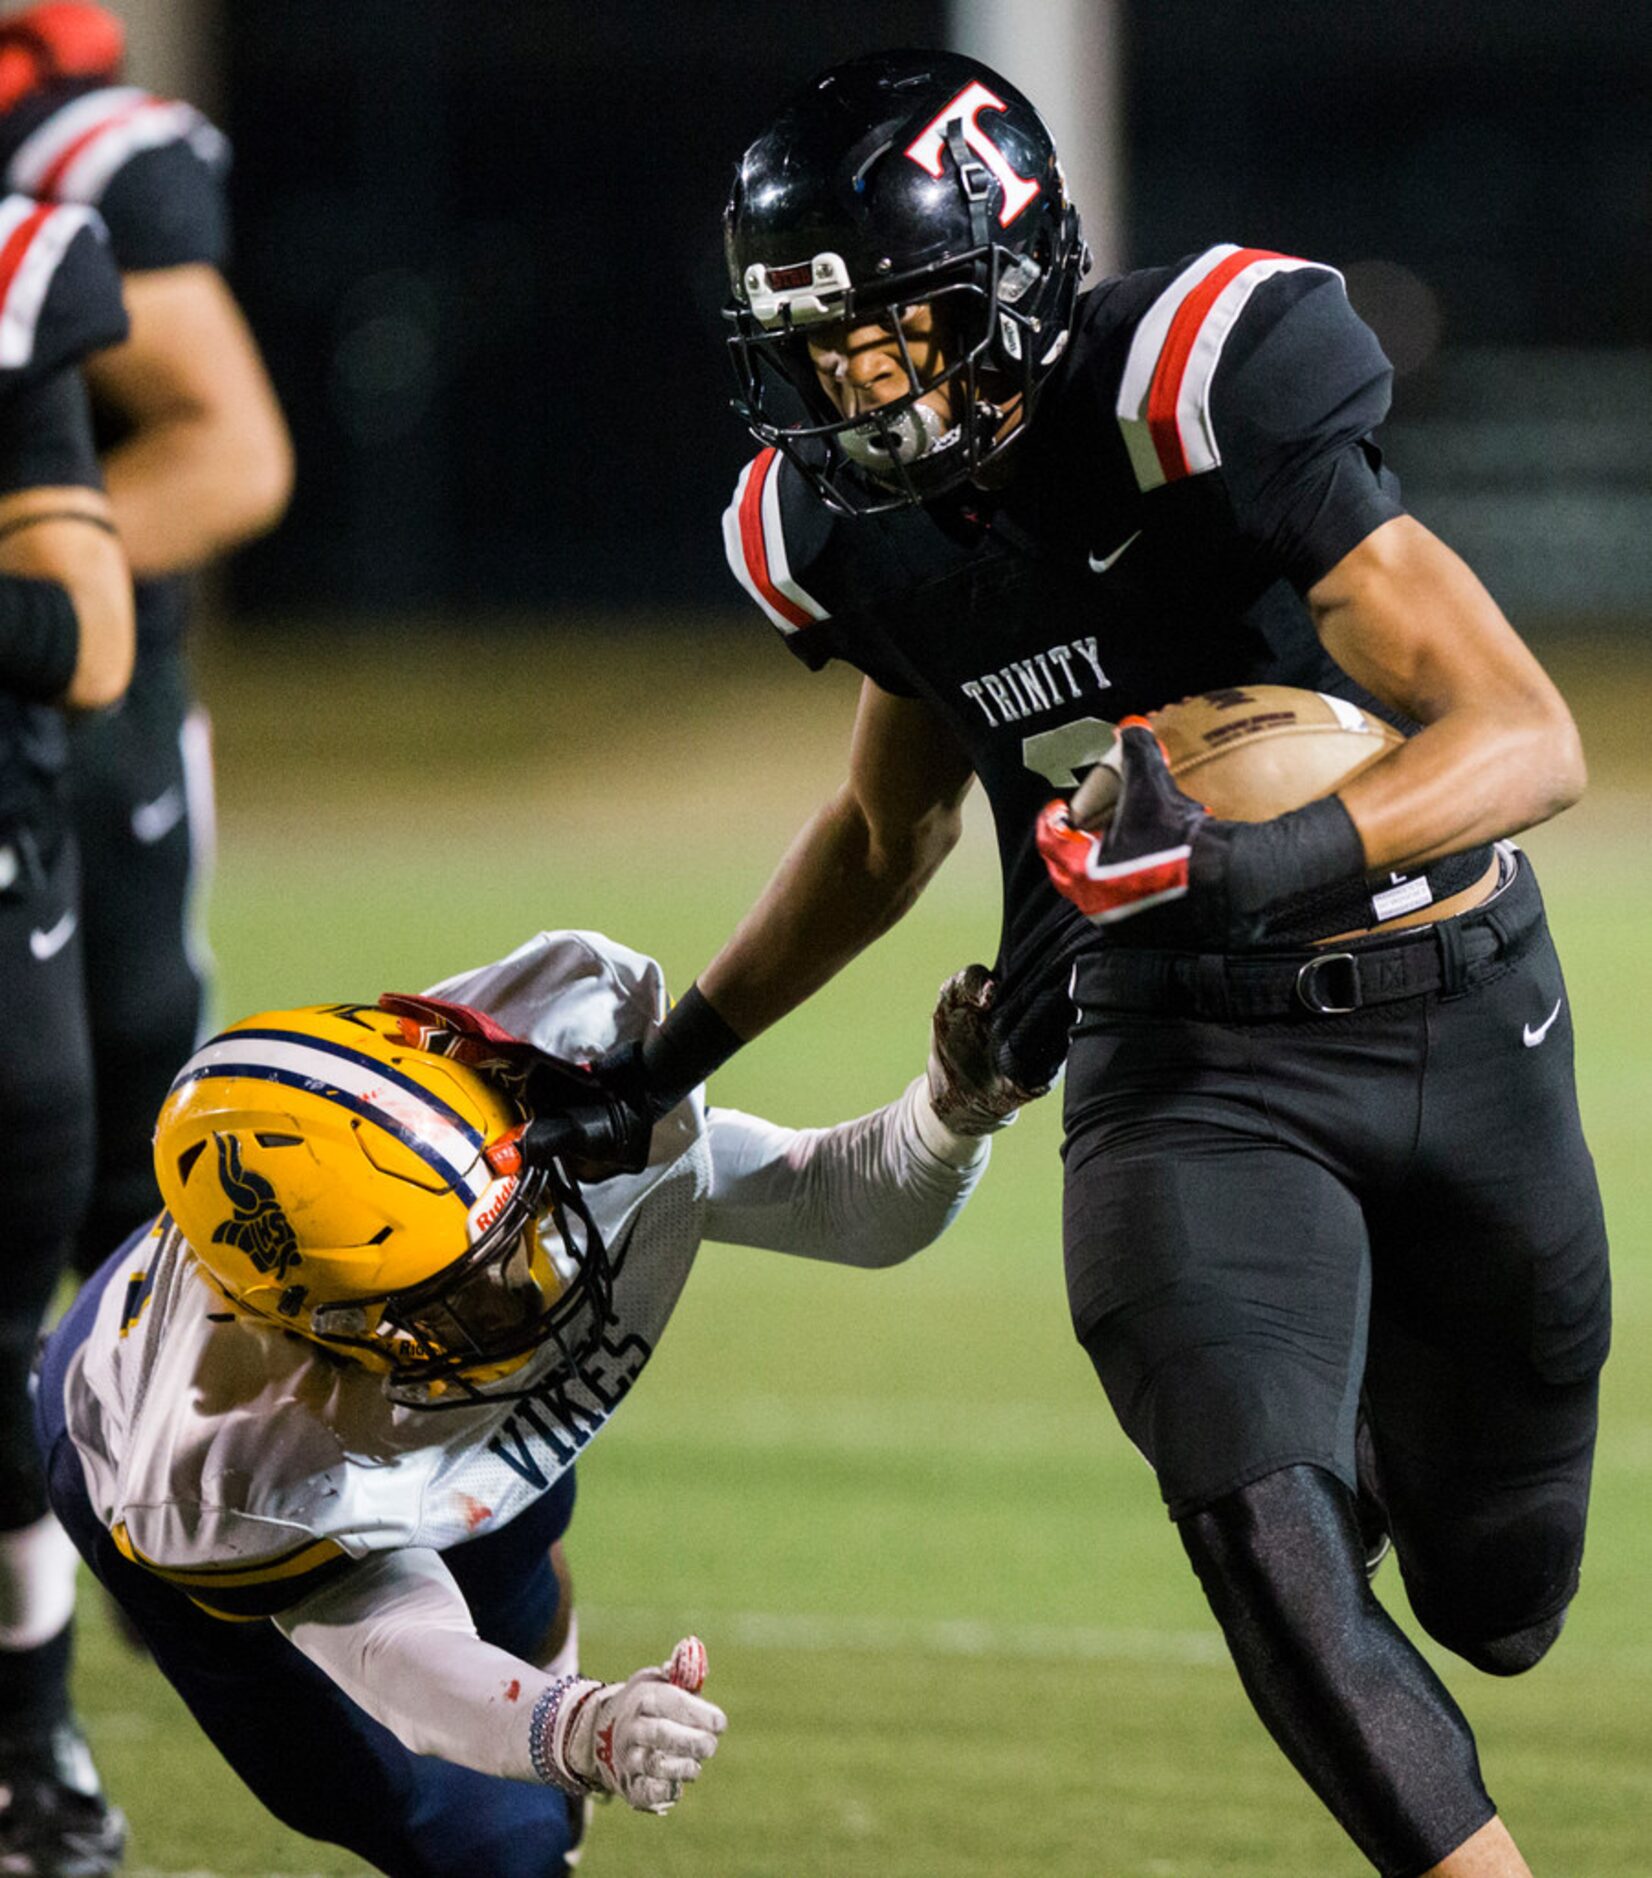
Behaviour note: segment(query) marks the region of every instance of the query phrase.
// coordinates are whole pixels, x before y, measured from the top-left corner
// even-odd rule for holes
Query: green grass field
[[[668,1820],[602,1812],[583,1871],[593,1878],[1296,1878],[1364,1870],[1253,1720],[1145,1469],[1119,1433],[1067,1324],[1059,1252],[1058,1118],[1052,1103],[1003,1138],[981,1195],[945,1242],[891,1274],[840,1273],[753,1252],[708,1247],[663,1349],[622,1416],[587,1458],[571,1544],[588,1668],[621,1674],[696,1630],[731,1729],[707,1777]],[[225,1013],[416,986],[552,925],[594,925],[657,955],[680,989],[744,909],[800,819],[839,774],[852,689],[835,677],[811,681],[760,636],[664,642],[587,624],[552,646],[438,643],[208,647],[203,679],[219,719],[224,842],[212,919]],[[1527,1679],[1503,1684],[1431,1653],[1476,1725],[1488,1781],[1538,1874],[1616,1878],[1652,1873],[1651,1377],[1644,1356],[1652,1326],[1652,1011],[1642,966],[1652,919],[1652,801],[1635,745],[1652,671],[1600,652],[1562,663],[1596,760],[1596,793],[1560,826],[1533,836],[1574,998],[1584,1104],[1616,1239],[1619,1307],[1583,1592],[1553,1658]],[[717,1098],[792,1122],[829,1122],[887,1099],[921,1066],[928,1005],[945,972],[993,947],[997,885],[979,826],[902,929],[718,1078]],[[356,1862],[283,1832],[242,1792],[150,1668],[125,1654],[89,1597],[77,1687],[107,1783],[132,1820],[132,1868],[149,1874],[343,1874]],[[1403,1604],[1392,1565],[1378,1585]]]

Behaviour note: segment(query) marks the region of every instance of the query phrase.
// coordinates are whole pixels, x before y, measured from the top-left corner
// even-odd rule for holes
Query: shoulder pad
[[[788,466],[773,446],[762,450],[742,471],[723,519],[724,552],[735,576],[775,626],[787,636],[829,617],[829,609],[806,589],[797,576],[800,557],[788,548],[787,520],[780,500]]]
[[[179,144],[187,146],[205,164],[217,170],[227,164],[228,141],[197,109],[185,103],[164,99],[137,86],[112,86],[86,92],[51,112],[18,147],[7,166],[6,181],[12,189],[51,199],[96,204],[127,162],[141,153]]]
[[[1320,264],[1263,250],[1222,244],[1206,250],[1176,275],[1140,317],[1125,362],[1115,410],[1142,491],[1219,468],[1223,457],[1211,416],[1212,390],[1224,344],[1257,287],[1277,274],[1306,269],[1336,276],[1336,270]]]
[[[122,338],[127,330],[118,274],[101,220],[93,210],[79,205],[54,205],[15,195],[0,199],[0,388],[37,377]]]

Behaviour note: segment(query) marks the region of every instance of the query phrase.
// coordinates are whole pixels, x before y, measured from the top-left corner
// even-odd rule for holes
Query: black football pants
[[[160,1206],[150,1161],[154,1122],[174,1075],[196,1045],[203,1015],[206,970],[195,905],[211,843],[213,791],[205,714],[191,709],[182,655],[170,646],[144,646],[129,691],[118,707],[76,724],[71,735],[71,808],[82,858],[85,967],[92,1041],[96,1123],[96,1183],[74,1262],[85,1276]]]
[[[1365,1712],[1389,1678],[1369,1671],[1399,1637],[1377,1638],[1381,1607],[1359,1597],[1357,1528],[1322,1498],[1349,1500],[1356,1483],[1354,1428],[1363,1409],[1399,1567],[1418,1620],[1440,1641],[1492,1672],[1527,1668],[1551,1641],[1578,1582],[1596,1421],[1597,1379],[1609,1342],[1609,1287],[1602,1208],[1574,1097],[1571,1015],[1535,881],[1523,857],[1511,884],[1487,906],[1405,942],[1438,949],[1438,989],[1323,1016],[1298,1003],[1248,1016],[1228,961],[1139,959],[1078,969],[1079,1012],[1067,1082],[1065,1250],[1073,1320],[1123,1426],[1155,1468],[1253,1697],[1278,1738],[1300,1732],[1300,1717],[1268,1711],[1302,1699],[1246,1665],[1288,1649],[1293,1626],[1335,1660],[1319,1696],[1318,1736],[1368,1765],[1322,1768],[1315,1787],[1387,1872],[1421,1869],[1404,1819],[1409,1791],[1439,1820],[1473,1821],[1472,1756],[1457,1755],[1462,1793],[1438,1793],[1439,1740]],[[1326,1572],[1305,1565],[1315,1548],[1346,1551],[1341,1609],[1313,1611]],[[1372,986],[1383,980],[1382,942],[1362,942]],[[1293,984],[1299,960],[1280,958],[1275,986]],[[1394,1828],[1371,1845],[1370,1819]]]
[[[0,830],[0,1134],[0,1532],[31,1525],[46,1512],[45,1492],[32,1427],[28,1380],[41,1327],[89,1198],[92,1163],[91,1060],[83,993],[78,871],[73,839],[49,809],[28,823]]]

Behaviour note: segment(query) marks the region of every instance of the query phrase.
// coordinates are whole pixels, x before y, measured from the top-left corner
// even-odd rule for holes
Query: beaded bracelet
[[[556,1786],[566,1792],[579,1796],[604,1791],[600,1781],[588,1779],[569,1765],[564,1754],[558,1754],[556,1741],[563,1702],[572,1691],[584,1691],[575,1703],[562,1732],[568,1736],[584,1704],[604,1686],[599,1682],[571,1675],[559,1678],[541,1693],[530,1715],[530,1758],[535,1774],[544,1784]]]

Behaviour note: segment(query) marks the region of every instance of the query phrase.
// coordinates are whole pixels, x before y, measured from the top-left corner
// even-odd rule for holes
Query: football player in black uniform
[[[1414,1611],[1433,1636],[1493,1674],[1529,1669],[1556,1638],[1577,1581],[1609,1304],[1602,1213],[1573,1095],[1570,1016],[1531,867],[1503,838],[1564,808],[1584,786],[1579,741],[1564,703],[1469,569],[1405,511],[1370,434],[1388,409],[1390,368],[1328,266],[1228,244],[1078,291],[1087,255],[1050,138],[1030,104],[993,72],[953,55],[895,53],[837,67],[800,93],[741,159],[726,217],[733,346],[744,417],[762,445],[724,518],[729,563],[793,652],[811,667],[841,658],[865,675],[846,784],[800,834],[769,887],[637,1064],[607,1066],[638,1106],[662,1104],[807,996],[905,912],[958,837],[962,797],[978,776],[994,810],[1005,887],[1001,946],[991,986],[1005,1103],[1055,1076],[1078,1007],[1066,1095],[1066,1262],[1074,1325],[1125,1428],[1147,1456],[1259,1714],[1299,1771],[1383,1874],[1523,1874],[1527,1868],[1485,1792],[1468,1723],[1367,1587],[1367,1544],[1391,1534]],[[1034,843],[1039,810],[1109,750],[1121,720],[1188,693],[1269,680],[1371,702],[1415,735],[1337,796],[1255,826],[1212,821],[1174,789],[1149,733],[1123,732],[1123,797],[1103,840],[1054,809],[1043,832],[1063,898]]]
[[[0,1055],[0,1441],[0,1871],[92,1876],[117,1867],[125,1833],[119,1816],[106,1807],[67,1702],[74,1555],[48,1509],[29,1402],[29,1372],[40,1330],[92,1188],[91,1062],[83,984],[77,856],[64,789],[66,715],[110,706],[124,691],[134,658],[131,581],[102,488],[79,360],[125,335],[119,276],[93,211],[0,197],[0,1023],[5,1029]]]
[[[97,1179],[77,1262],[87,1271],[157,1207],[150,1162],[152,1122],[177,1066],[199,1041],[208,968],[197,902],[213,834],[210,750],[206,713],[192,703],[183,647],[190,572],[276,522],[290,493],[291,457],[286,428],[256,346],[221,272],[228,245],[227,142],[194,107],[119,82],[124,32],[116,16],[83,0],[51,0],[0,20],[0,160],[7,186],[43,199],[94,205],[108,225],[131,319],[130,339],[93,360],[88,373],[109,500],[137,581],[138,660],[122,710],[76,727],[71,772],[83,868],[83,935],[92,1025],[97,1107]]]

